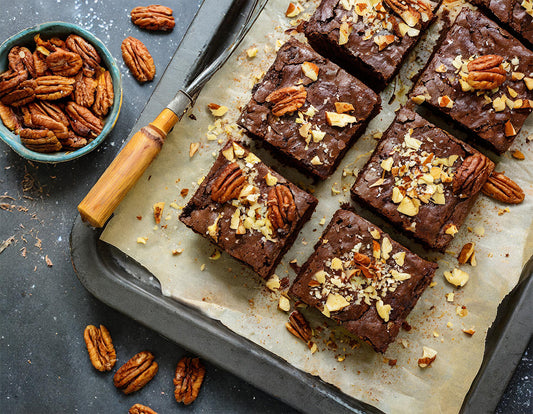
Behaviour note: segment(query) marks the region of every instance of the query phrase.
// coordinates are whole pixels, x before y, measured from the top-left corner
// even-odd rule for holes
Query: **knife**
[[[245,37],[265,6],[268,0],[253,0],[243,24],[232,43],[227,47],[206,67],[200,73],[194,73],[185,83],[185,87],[179,90],[172,100],[153,122],[136,132],[115,158],[78,206],[78,210],[83,221],[97,228],[103,227],[118,205],[159,153],[169,132],[183,117],[194,104],[202,88],[209,80],[223,65]],[[210,61],[208,48],[201,57],[200,61]],[[242,1],[236,3],[238,7],[242,6]]]

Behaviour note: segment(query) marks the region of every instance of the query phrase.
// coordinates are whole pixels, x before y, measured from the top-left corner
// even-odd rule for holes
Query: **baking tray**
[[[99,239],[101,232],[85,225],[78,215],[71,232],[70,242],[72,263],[77,276],[86,289],[103,302],[188,349],[301,411],[308,413],[381,413],[378,409],[348,396],[335,387],[311,375],[297,369],[269,351],[235,333],[217,321],[208,317],[192,307],[162,295],[158,280],[147,270],[128,256]],[[523,271],[518,285],[500,305],[497,318],[488,333],[483,363],[460,410],[465,413],[493,412],[501,397],[531,337],[533,330],[533,318],[529,312],[533,307],[533,259],[530,259]],[[132,130],[132,133],[155,118],[185,80],[206,63],[198,57],[204,48],[213,53],[225,46],[222,40],[229,37],[220,32],[235,30],[244,16],[250,2],[243,0],[205,0],[152,96]],[[182,68],[191,68],[190,72],[184,72]],[[214,37],[217,43],[209,42]]]

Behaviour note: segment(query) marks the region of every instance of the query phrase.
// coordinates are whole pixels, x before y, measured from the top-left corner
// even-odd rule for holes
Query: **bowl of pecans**
[[[0,138],[18,154],[33,161],[55,163],[72,160],[90,152],[102,142],[114,126],[118,118],[122,101],[122,84],[120,72],[114,59],[103,43],[89,32],[74,24],[62,22],[49,22],[26,29],[11,37],[0,45]]]

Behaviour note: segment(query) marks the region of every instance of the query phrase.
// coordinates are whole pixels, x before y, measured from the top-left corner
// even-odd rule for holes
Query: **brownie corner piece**
[[[275,270],[281,259],[293,243],[302,227],[310,218],[318,202],[316,198],[296,186],[268,167],[246,148],[241,144],[230,140],[223,147],[209,172],[193,196],[184,208],[179,218],[189,228],[208,239],[222,250],[251,268],[264,279],[268,278]]]
[[[478,151],[427,121],[411,110],[404,107],[398,113],[390,127],[386,130],[370,158],[359,173],[351,190],[352,197],[356,200],[372,209],[398,228],[413,236],[427,246],[443,251],[463,223],[479,192],[494,169],[494,163],[488,158]]]
[[[361,2],[338,0],[323,0],[305,26],[304,31],[310,43],[316,50],[348,71],[364,80],[377,91],[383,90],[396,75],[411,49],[415,46],[421,36],[435,18],[435,12],[442,1],[419,0],[415,2],[385,0],[377,2]]]
[[[370,344],[375,351],[383,353],[395,339],[403,323],[432,279],[438,264],[424,260],[398,243],[376,226],[351,211],[341,209],[337,211],[324,231],[312,254],[302,267],[290,290],[291,294],[310,306],[315,307],[326,316],[340,322],[347,330]]]
[[[304,172],[324,180],[333,173],[347,150],[364,131],[368,123],[380,110],[380,97],[371,89],[354,77],[314,51],[309,45],[291,37],[278,51],[275,60],[261,81],[254,87],[250,101],[243,110],[237,123],[244,128],[250,136],[265,144],[274,153]]]
[[[464,8],[446,33],[411,91],[411,98],[418,103],[422,103],[468,132],[469,136],[500,154],[508,150],[533,108],[533,53],[514,37],[480,12]]]

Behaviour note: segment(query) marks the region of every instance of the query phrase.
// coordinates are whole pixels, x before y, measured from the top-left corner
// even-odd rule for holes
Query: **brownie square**
[[[431,248],[444,250],[464,221],[480,190],[494,169],[494,163],[478,151],[428,122],[420,116],[407,108],[402,108],[391,125],[383,135],[371,157],[359,173],[351,191],[353,198],[377,212],[394,225],[408,233]]]
[[[401,13],[403,18],[391,7],[393,1],[365,2],[357,2],[342,0],[323,0],[305,27],[305,34],[313,48],[326,57],[332,60],[349,72],[358,77],[378,91],[384,89],[397,73],[409,52],[416,44],[422,34],[435,18],[435,12],[442,0],[434,1],[422,0],[405,7],[406,11]],[[395,8],[398,13],[400,8]]]
[[[308,45],[291,38],[279,50],[274,62],[260,83],[256,84],[252,92],[252,98],[242,112],[238,122],[251,136],[268,144],[271,149],[300,169],[324,180],[333,173],[343,156],[353,143],[364,131],[369,121],[380,110],[380,97],[361,82],[333,63],[319,55]],[[292,106],[285,114],[283,109],[279,113],[279,106],[271,97],[288,90],[300,91],[301,99],[298,106]]]
[[[302,227],[310,218],[318,202],[316,198],[297,187],[269,168],[247,149],[240,144],[229,140],[221,150],[214,164],[194,195],[184,208],[180,216],[182,222],[197,233],[208,239],[222,250],[249,266],[263,278],[268,278],[274,271],[283,256],[293,243]]]
[[[472,0],[472,3],[479,7],[492,18],[499,21],[507,29],[511,31],[524,41],[529,47],[533,47],[533,1],[529,0],[522,1],[512,0]]]
[[[532,110],[533,88],[533,53],[515,38],[481,13],[466,8],[461,11],[456,20],[444,37],[414,87],[412,97],[415,102],[423,103],[454,122],[475,138],[500,154],[506,151],[511,145],[526,119]]]
[[[348,331],[369,343],[378,352],[385,352],[389,344],[393,342],[397,335],[401,326],[425,289],[431,281],[438,266],[421,258],[390,238],[391,237],[376,226],[348,210],[338,210],[328,225],[316,246],[314,252],[303,266],[291,288],[290,293],[309,305],[318,309],[327,316],[340,322]]]

